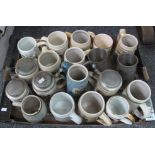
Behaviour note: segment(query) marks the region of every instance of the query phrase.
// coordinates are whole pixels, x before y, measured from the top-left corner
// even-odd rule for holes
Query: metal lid
[[[108,69],[108,70],[103,71],[100,76],[99,79],[101,84],[106,90],[113,89],[121,87],[122,83],[122,78],[120,74],[116,71]]]
[[[54,78],[52,74],[51,76],[48,72],[42,71],[39,72],[34,76],[33,81],[32,81],[35,86],[39,88],[44,89],[48,88],[50,85],[54,85]]]
[[[16,68],[16,72],[19,74],[24,76],[29,75],[35,72],[37,68],[37,61],[36,63],[35,59],[31,58],[21,58],[21,59],[17,61]]]
[[[6,88],[6,92],[9,93],[7,94],[13,97],[18,97],[19,96],[25,91],[26,87],[26,82],[24,80],[18,79],[14,79],[12,80],[8,83],[8,84]]]

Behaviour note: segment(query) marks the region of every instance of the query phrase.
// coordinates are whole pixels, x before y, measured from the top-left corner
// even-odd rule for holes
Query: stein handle
[[[66,34],[68,39],[70,39],[72,34],[71,32],[65,32],[65,34]]]
[[[137,109],[134,110],[134,113],[138,118],[143,119],[147,118],[149,115],[149,111],[147,106],[146,103],[142,103],[144,104],[140,104],[137,108]]]
[[[23,102],[12,102],[12,105],[17,107],[21,107],[22,103]]]
[[[124,118],[120,119],[120,121],[126,124],[131,125],[132,125],[133,122],[135,122],[135,118],[130,114],[127,114],[127,118]]]
[[[88,49],[84,51],[86,57],[89,53],[90,53],[91,49]]]
[[[97,120],[97,122],[98,122],[103,125],[106,126],[111,126],[112,124],[112,122],[110,118],[103,112],[99,117]]]
[[[119,33],[117,37],[117,41],[119,42],[119,41],[122,37],[125,33],[126,35],[126,29],[121,29],[120,28]]]
[[[56,79],[56,87],[59,89],[61,89],[66,85],[65,78],[62,76],[58,77]]]
[[[82,122],[82,118],[79,116],[74,112],[70,115],[70,118],[73,122],[77,124],[81,124]]]
[[[94,32],[88,31],[88,33],[92,39],[94,39],[96,35],[95,34]]]

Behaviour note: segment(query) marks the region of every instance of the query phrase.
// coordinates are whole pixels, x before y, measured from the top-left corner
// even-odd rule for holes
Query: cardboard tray
[[[10,73],[12,74],[14,71],[14,67],[16,62],[20,57],[16,46],[18,41],[21,38],[16,38],[18,39],[14,40],[14,47],[10,48],[13,50],[8,50],[7,58],[6,59],[5,66],[3,72],[3,91],[2,95],[0,99],[0,122],[4,122],[17,123],[15,122],[22,124],[30,124],[32,123],[28,123],[23,117],[20,108],[12,106],[11,101],[6,97],[5,92],[5,88],[10,79]],[[50,112],[49,109],[48,103],[50,98],[48,97],[44,98],[43,98],[45,102],[47,105],[48,113],[43,121],[38,124],[45,125],[50,124],[51,127],[104,127],[104,126],[96,122],[92,123],[82,123],[81,125],[77,125],[72,122],[63,123],[61,122],[56,121]],[[144,65],[141,59],[138,48],[136,52],[137,53],[135,53],[139,59],[139,63],[138,63],[136,79],[148,80],[147,79],[146,72],[144,72]],[[137,124],[141,124],[146,122],[145,121],[139,120],[137,119],[135,123]],[[123,123],[119,123],[117,124],[113,124],[112,127],[115,126],[121,126],[122,124]],[[115,48],[115,44],[114,43],[113,49]],[[123,88],[119,91],[121,92],[124,88]]]

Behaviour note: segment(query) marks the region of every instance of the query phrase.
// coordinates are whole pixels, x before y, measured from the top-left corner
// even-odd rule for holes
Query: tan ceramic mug
[[[96,121],[104,125],[109,126],[113,123],[111,122],[110,118],[104,113],[105,106],[105,102],[103,97],[102,96],[102,95],[95,91],[89,91],[85,93],[80,97],[80,98],[78,102],[78,108],[80,115],[84,118],[85,122],[94,122]]]
[[[106,54],[110,54],[111,49],[112,49],[113,44],[113,40],[110,35],[106,34],[98,34],[94,37],[93,46],[95,48],[99,48],[103,49],[108,53]]]

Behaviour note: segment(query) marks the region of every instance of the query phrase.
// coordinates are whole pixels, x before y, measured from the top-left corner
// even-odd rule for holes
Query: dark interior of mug
[[[103,102],[100,97],[95,94],[91,93],[87,93],[81,100],[81,105],[85,112],[86,110],[86,112],[91,114],[95,114],[99,112],[100,112],[100,111],[102,108],[102,102]]]
[[[60,93],[56,94],[53,96],[51,101],[53,104],[52,109],[53,107],[54,112],[60,115],[63,115],[69,113],[73,107],[72,101],[71,100],[69,96],[67,95],[62,94],[64,93]]]
[[[75,31],[77,32],[73,33],[73,40],[78,43],[82,44],[88,42],[89,38],[89,34],[88,36],[87,32],[79,31]]]
[[[79,81],[84,79],[87,75],[86,74],[87,71],[83,68],[78,66],[76,66],[72,67],[69,71],[69,74],[72,79],[75,80]]]
[[[18,46],[21,50],[26,51],[28,51],[32,49],[35,45],[34,40],[30,38],[26,38],[28,37],[21,39],[18,44]]]
[[[149,86],[141,82],[137,81],[136,81],[132,83],[130,87],[130,91],[133,97],[139,100],[145,100],[149,97],[150,93],[150,89]]]
[[[40,109],[41,104],[39,99],[35,97],[31,96],[27,97],[23,102],[22,107],[24,112],[28,114],[33,114],[39,111]]]
[[[55,46],[61,45],[65,42],[66,38],[65,34],[62,32],[55,32],[51,34],[50,34],[48,38],[49,39],[49,43]]]
[[[81,61],[83,59],[84,55],[81,50],[77,49],[71,49],[66,52],[66,57],[69,62],[73,63],[77,63]]]
[[[40,63],[44,66],[48,66],[46,67],[54,65],[57,61],[57,60],[56,56],[52,53],[43,53],[45,54],[41,55],[40,59]]]
[[[115,98],[111,99],[109,106],[109,108],[110,108],[112,113],[115,115],[122,115],[128,112],[129,109],[127,103],[126,105],[126,101],[123,99],[122,99]]]
[[[103,49],[95,48],[97,49],[92,49],[89,54],[88,56],[89,60],[91,60],[93,62],[99,62],[107,59],[107,54],[105,50]]]
[[[134,37],[135,36],[125,36],[122,38],[122,42],[125,46],[129,47],[133,47],[136,46],[136,41]]]
[[[138,58],[133,54],[125,53],[127,54],[123,54],[119,55],[118,59],[119,63],[120,63],[125,66],[132,66],[136,64],[137,64],[138,60]]]

